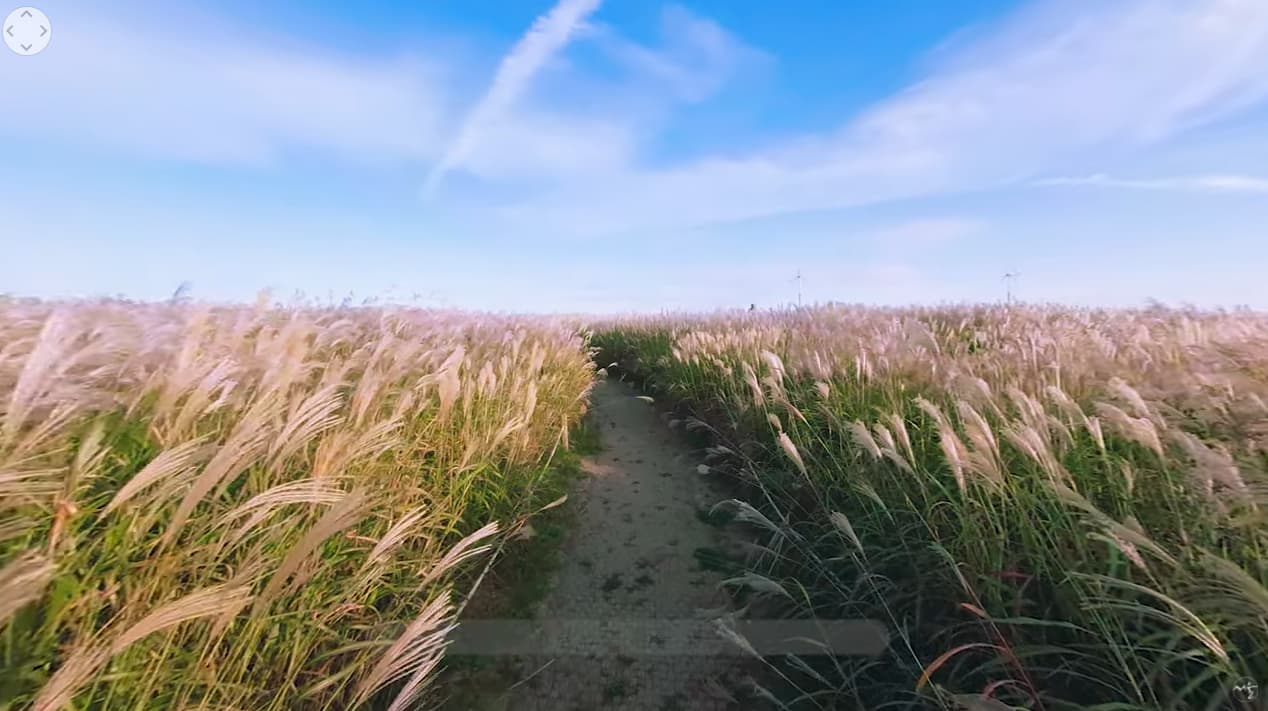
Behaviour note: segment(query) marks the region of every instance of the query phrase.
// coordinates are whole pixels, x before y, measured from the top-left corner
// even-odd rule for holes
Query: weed
[[[111,301],[52,303],[0,298],[0,488],[0,697],[12,708],[180,708],[325,709],[421,702],[441,658],[443,631],[468,604],[485,565],[499,553],[493,575],[517,588],[514,558],[533,567],[560,536],[559,506],[533,516],[565,490],[562,471],[571,427],[580,419],[595,374],[581,331],[556,322],[373,308],[239,307],[187,303],[145,304]],[[571,430],[582,446],[591,436]]]
[[[731,556],[716,548],[710,547],[699,547],[693,550],[693,556],[696,561],[698,570],[719,572],[728,574],[735,572],[742,567],[741,563]]]
[[[625,319],[595,326],[599,358],[674,411],[675,420],[709,454],[723,460],[747,491],[728,511],[766,543],[764,553],[746,564],[697,549],[699,567],[726,572],[748,593],[786,601],[802,616],[878,619],[895,635],[883,664],[846,658],[770,662],[782,691],[804,708],[877,707],[905,698],[914,705],[951,706],[973,697],[1021,707],[1197,708],[1220,702],[1231,679],[1268,677],[1268,530],[1260,525],[1268,474],[1268,316],[1244,311],[1092,310],[1012,305],[893,309],[834,306],[784,311]],[[701,509],[699,519],[714,525],[714,515]]]

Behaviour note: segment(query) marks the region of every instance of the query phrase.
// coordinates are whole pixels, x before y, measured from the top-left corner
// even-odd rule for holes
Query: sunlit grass
[[[889,309],[830,307],[779,312],[629,319],[596,326],[602,362],[643,383],[659,398],[690,408],[689,427],[713,432],[710,468],[734,471],[750,489],[765,552],[749,561],[750,573],[783,588],[769,603],[788,614],[884,619],[895,635],[888,658],[772,661],[781,697],[797,708],[883,708],[883,704],[986,708],[999,701],[1026,708],[1198,709],[1223,704],[1228,686],[1239,677],[1268,678],[1268,525],[1268,317],[1260,314],[1168,311],[1096,311],[1020,306]]]
[[[341,709],[361,705],[403,708],[425,693],[442,653],[446,633],[469,590],[452,588],[455,580],[468,586],[494,543],[541,503],[533,488],[584,411],[595,371],[581,335],[560,322],[406,310],[242,307],[106,302],[48,303],[0,300],[0,708],[213,709]]]

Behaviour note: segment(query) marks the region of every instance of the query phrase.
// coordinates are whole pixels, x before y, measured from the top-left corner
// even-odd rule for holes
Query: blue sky
[[[1019,272],[1014,288],[1026,300],[1115,305],[1163,302],[1268,308],[1268,2],[1261,0],[1010,0],[857,2],[713,0],[664,3],[624,0],[430,0],[407,2],[94,3],[50,0],[37,4],[53,21],[53,43],[37,56],[1,55],[0,292],[51,297],[113,295],[159,300],[187,281],[196,297],[247,301],[266,286],[278,297],[379,298],[437,306],[519,311],[644,311],[780,304],[802,298],[887,304],[1000,300],[1005,272]]]

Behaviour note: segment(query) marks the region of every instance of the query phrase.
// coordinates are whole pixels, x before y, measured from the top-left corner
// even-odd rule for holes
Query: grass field
[[[702,471],[734,475],[739,497],[699,516],[744,527],[757,545],[728,584],[753,614],[878,619],[894,633],[885,658],[820,657],[769,659],[760,691],[794,709],[910,708],[1151,710],[1224,708],[1231,683],[1268,675],[1268,316],[1246,312],[1099,311],[1033,306],[890,309],[838,307],[584,321],[386,309],[30,301],[0,300],[0,709],[405,709],[461,700],[515,670],[456,666],[437,689],[445,638],[469,602],[492,617],[524,616],[541,595],[570,519],[558,505],[576,471],[569,449],[596,447],[596,432],[581,427],[598,365],[640,384],[709,447]]]
[[[584,340],[575,329],[556,321],[378,309],[231,307],[111,302],[46,303],[5,299],[0,310],[0,708],[203,709],[406,708],[427,695],[448,629],[489,557],[558,487],[540,487],[584,412],[595,372]]]
[[[722,507],[758,534],[761,546],[735,582],[771,614],[883,620],[895,633],[888,657],[872,661],[846,657],[770,660],[770,692],[794,708],[1145,709],[1227,709],[1227,689],[1240,678],[1268,679],[1268,318],[1261,314],[1169,311],[1089,311],[1052,306],[897,309],[838,307],[766,312],[624,319],[595,325],[602,363],[679,408],[683,427],[712,435],[711,468],[734,473],[748,489],[747,502]]]

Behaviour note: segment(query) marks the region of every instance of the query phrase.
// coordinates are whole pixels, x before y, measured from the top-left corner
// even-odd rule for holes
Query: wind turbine
[[[798,269],[793,280],[797,283],[797,302],[799,309],[802,305],[802,277],[801,270]]]
[[[1021,273],[1016,271],[1005,272],[1002,278],[1005,284],[1006,292],[1006,303],[1012,304],[1013,300],[1013,288],[1015,285],[1017,278],[1021,276]]]

